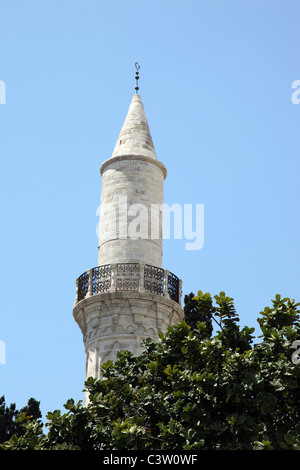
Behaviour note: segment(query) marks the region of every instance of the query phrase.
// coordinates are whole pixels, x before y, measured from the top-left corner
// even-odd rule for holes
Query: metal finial
[[[137,95],[139,88],[138,84],[139,76],[139,72],[140,66],[137,61],[136,63],[135,61],[136,73],[136,77],[135,75],[136,83],[136,88],[135,86],[136,93]]]

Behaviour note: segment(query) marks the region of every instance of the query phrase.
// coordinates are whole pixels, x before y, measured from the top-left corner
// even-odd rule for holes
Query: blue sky
[[[299,257],[299,150],[300,106],[292,103],[292,82],[300,79],[299,54],[299,25],[300,5],[297,0],[211,0],[159,1],[43,0],[0,0],[0,79],[6,83],[6,104],[0,104],[0,194],[2,222],[0,263],[1,314],[0,339],[6,346],[6,364],[0,364],[0,395],[22,407],[31,396],[40,401],[43,413],[62,407],[68,398],[82,399],[85,363],[82,335],[72,316],[76,277],[97,264],[96,210],[99,205],[101,191],[100,164],[111,155],[134,92],[135,61],[140,62],[140,91],[158,158],[167,166],[168,174],[165,184],[165,203],[205,204],[204,247],[198,251],[185,251],[185,240],[165,240],[163,266],[183,279],[183,294],[200,290],[216,295],[222,290],[234,299],[242,325],[255,326],[258,335],[258,315],[277,293],[300,300]]]

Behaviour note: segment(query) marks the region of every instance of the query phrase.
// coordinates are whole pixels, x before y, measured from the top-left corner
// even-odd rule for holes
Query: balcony
[[[76,281],[76,297],[75,304],[88,297],[101,293],[109,293],[121,291],[127,291],[146,292],[165,297],[181,304],[181,291],[182,283],[180,279],[169,271],[155,266],[139,263],[118,263],[99,266],[92,268],[81,275]]]

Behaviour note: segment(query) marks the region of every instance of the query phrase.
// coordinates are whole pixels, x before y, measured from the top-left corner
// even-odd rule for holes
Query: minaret
[[[181,281],[173,274],[162,268],[162,217],[164,180],[167,174],[166,168],[157,158],[139,90],[138,83],[139,75],[137,66],[136,80],[137,84],[128,112],[111,157],[102,163],[100,171],[102,179],[99,233],[98,266],[85,272],[76,280],[77,288],[73,315],[82,332],[86,355],[86,376],[101,377],[101,364],[109,359],[115,360],[118,350],[129,350],[136,354],[141,353],[141,341],[148,337],[157,340],[159,331],[165,333],[169,325],[177,324],[183,317],[181,303]]]

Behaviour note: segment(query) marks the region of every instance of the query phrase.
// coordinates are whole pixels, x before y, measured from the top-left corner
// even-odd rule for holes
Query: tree
[[[134,356],[128,351],[119,354],[115,364],[109,361],[103,365],[103,381],[89,378],[85,384],[90,396],[90,403],[85,407],[71,399],[65,404],[66,413],[55,411],[47,415],[49,431],[46,435],[34,419],[24,418],[25,431],[22,437],[13,436],[1,449],[72,449],[93,450],[138,449],[197,450],[300,449],[300,413],[299,409],[300,389],[300,367],[298,359],[298,351],[293,349],[300,338],[299,303],[276,294],[272,307],[266,307],[258,320],[262,335],[253,343],[254,328],[240,327],[232,299],[223,292],[213,298],[199,291],[198,296],[188,296],[186,304],[191,306],[192,314],[199,314],[200,321],[195,321],[189,326],[189,310],[185,308],[186,320],[168,330],[166,335],[160,335],[159,341],[145,340],[142,355]],[[214,335],[211,325],[214,320],[218,329]]]
[[[20,437],[24,431],[24,427],[19,422],[18,417],[23,416],[30,416],[33,420],[38,420],[42,417],[40,409],[40,403],[33,398],[29,398],[27,405],[19,411],[16,408],[16,404],[10,404],[8,407],[5,402],[5,396],[3,395],[0,399],[0,444],[10,439],[14,435]]]

